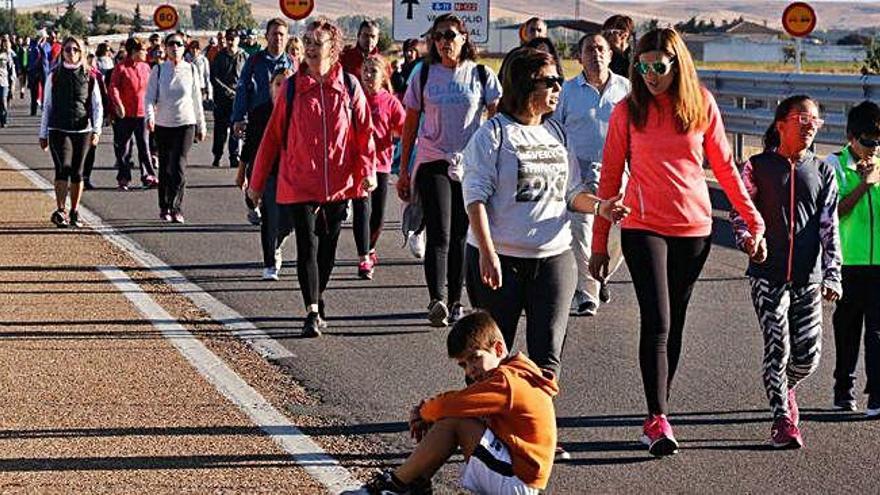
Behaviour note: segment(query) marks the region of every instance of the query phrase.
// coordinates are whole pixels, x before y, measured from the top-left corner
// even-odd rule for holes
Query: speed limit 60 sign
[[[153,20],[158,29],[163,30],[169,30],[174,28],[179,22],[179,16],[177,11],[173,6],[165,4],[167,5],[161,5],[154,10]]]

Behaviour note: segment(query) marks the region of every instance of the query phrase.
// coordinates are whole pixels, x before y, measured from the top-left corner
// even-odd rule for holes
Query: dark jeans
[[[271,174],[266,180],[260,208],[262,216],[261,227],[261,244],[263,256],[264,267],[274,267],[281,262],[281,258],[275,255],[280,249],[291,233],[292,221],[287,215],[283,215],[281,208],[276,202],[277,174]]]
[[[482,283],[479,264],[479,250],[473,246],[467,245],[467,277],[468,291],[473,306],[487,311],[497,323],[504,337],[508,349],[512,349],[521,313],[525,310],[526,320],[526,336],[528,355],[538,366],[552,371],[558,375],[561,370],[561,361],[565,340],[571,302],[577,282],[577,271],[573,254],[570,250],[555,256],[544,258],[521,258],[501,256],[502,287],[494,291]]]
[[[865,267],[845,266],[842,271],[843,297],[838,301],[833,315],[834,337],[836,355],[834,397],[835,401],[846,401],[855,400],[857,396],[855,388],[856,372],[863,326],[864,326],[865,362],[867,381],[865,390],[869,397],[869,407],[880,407],[880,267]]]
[[[156,126],[154,131],[159,158],[159,181],[158,190],[160,210],[174,212],[182,212],[182,204],[185,191],[186,180],[185,176],[187,165],[187,155],[192,145],[196,126],[188,125],[174,128]]]
[[[230,165],[237,168],[241,152],[242,140],[230,132],[231,124],[230,120],[232,111],[231,103],[228,105],[218,102],[213,111],[215,120],[214,124],[213,135],[212,152],[215,160],[222,159],[224,147],[228,145]]]
[[[0,87],[0,125],[6,126],[8,119],[8,101],[7,99],[10,95],[10,87]]]
[[[295,232],[297,251],[297,275],[305,306],[319,303],[326,288],[335,263],[336,249],[342,223],[346,216],[347,200],[330,203],[303,203],[284,205],[287,218],[292,222]]]
[[[634,285],[640,309],[640,336],[639,355],[641,372],[649,414],[665,414],[672,383],[681,354],[682,338],[688,305],[693,289],[708,256],[711,245],[711,237],[669,237],[647,231],[623,229],[621,233],[622,251]]]
[[[127,117],[115,121],[113,125],[114,135],[114,151],[118,168],[117,181],[127,183],[131,181],[131,142],[133,137],[137,148],[141,182],[144,182],[147,176],[156,176],[149,152],[148,144],[148,135],[144,117]]]
[[[54,130],[50,130],[48,136],[49,151],[52,157],[55,169],[55,181],[69,181],[76,184],[82,182],[85,157],[89,146],[90,132],[78,133],[72,133]]]
[[[34,73],[29,76],[30,104],[30,115],[34,117],[37,113],[38,102],[40,102],[41,91],[43,80],[42,69],[38,73]]]
[[[368,197],[353,199],[353,233],[359,256],[364,256],[375,248],[383,226],[389,176],[389,173],[377,173],[377,187]]]
[[[422,205],[425,220],[426,236],[426,248],[424,266],[426,280],[431,300],[447,300],[450,304],[460,302],[464,277],[464,252],[468,223],[460,182],[453,181],[448,175],[448,163],[444,161],[436,161],[420,164],[416,177],[419,199]],[[445,281],[448,288],[448,299],[444,286]]]

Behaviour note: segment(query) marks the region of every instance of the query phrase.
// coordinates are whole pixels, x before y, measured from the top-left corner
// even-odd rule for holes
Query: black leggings
[[[132,136],[136,145],[140,167],[140,177],[142,181],[155,174],[148,146],[148,133],[146,129],[144,117],[128,117],[117,120],[113,125],[114,137],[114,151],[118,168],[117,181],[131,182],[131,170],[130,163],[132,151],[131,146]]]
[[[188,125],[174,128],[156,126],[154,135],[159,156],[159,182],[158,189],[160,210],[175,212],[181,212],[186,182],[187,155],[192,145],[196,126]]]
[[[640,309],[640,334],[639,359],[646,400],[649,414],[665,414],[670,391],[681,353],[682,337],[688,305],[693,289],[708,256],[711,245],[711,237],[669,237],[647,231],[623,229],[621,233],[622,251],[634,285]]]
[[[424,266],[426,280],[431,300],[445,300],[451,304],[460,302],[465,271],[464,254],[465,242],[468,226],[468,219],[464,204],[461,183],[453,180],[448,175],[448,163],[444,161],[435,161],[421,164],[418,169],[416,178],[419,198],[423,209],[426,232],[426,248]],[[448,287],[448,300],[443,285],[444,280]]]
[[[353,232],[359,256],[364,256],[375,248],[383,226],[389,176],[389,173],[377,173],[377,187],[369,197],[353,199],[354,214],[353,219]]]
[[[336,249],[342,223],[346,216],[347,200],[329,203],[302,203],[286,205],[286,215],[294,226],[297,249],[297,275],[305,306],[319,303],[326,288],[335,263]]]
[[[88,151],[91,133],[89,132],[78,133],[50,130],[48,136],[49,149],[55,168],[55,181],[69,182],[77,184],[82,182],[86,154]]]

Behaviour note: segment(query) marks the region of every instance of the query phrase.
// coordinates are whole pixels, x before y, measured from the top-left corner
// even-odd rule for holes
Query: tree
[[[65,13],[58,20],[58,26],[74,35],[82,36],[89,32],[88,22],[84,15],[79,12],[76,8],[76,4],[79,0],[67,0],[67,5]]]
[[[880,40],[874,38],[866,48],[866,53],[862,68],[861,70],[862,74],[880,74]]]
[[[240,26],[246,28],[253,28],[258,25],[253,17],[250,4],[244,0],[201,0],[196,4],[191,5],[191,11],[193,26],[197,29],[206,29],[211,30],[222,29],[234,26]]]
[[[141,8],[139,3],[137,3],[134,12],[134,16],[132,22],[132,32],[143,32],[143,20],[141,12]]]
[[[25,36],[33,36],[36,32],[36,27],[34,19],[31,14],[16,12],[14,22],[12,29],[16,35]],[[2,26],[6,29],[12,24],[10,21],[10,10],[0,10],[0,26]]]

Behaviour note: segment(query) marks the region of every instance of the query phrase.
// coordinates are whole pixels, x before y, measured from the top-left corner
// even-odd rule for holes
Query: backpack
[[[430,69],[430,62],[423,60],[419,75],[421,96],[420,102],[421,104],[420,113],[424,112],[424,93],[427,82]],[[482,95],[484,104],[488,104],[485,100],[485,89],[488,79],[488,73],[485,65],[481,64],[477,64],[478,77],[484,94]]]
[[[282,143],[282,149],[286,151],[287,140],[293,108],[293,103],[296,92],[296,88],[295,79],[297,74],[295,73],[287,79],[288,84],[286,94],[285,119],[283,124]],[[343,78],[349,98],[348,101],[348,108],[350,117],[350,121],[354,127],[356,123],[354,117],[354,98],[356,85],[357,85],[355,76],[343,70]]]

